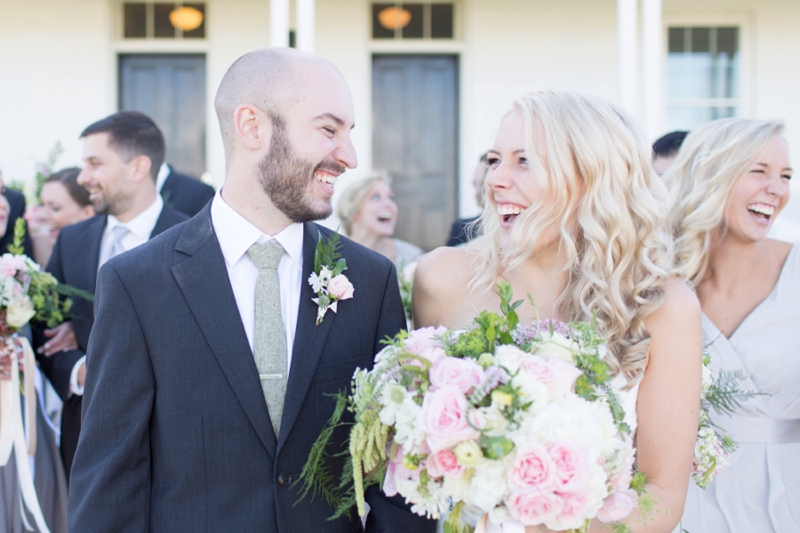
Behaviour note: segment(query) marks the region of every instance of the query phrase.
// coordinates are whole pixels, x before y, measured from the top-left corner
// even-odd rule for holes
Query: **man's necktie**
[[[285,332],[281,309],[280,281],[277,269],[285,249],[274,239],[266,243],[252,245],[247,252],[258,269],[258,275],[255,294],[255,317],[254,358],[259,372],[262,388],[276,437],[279,435],[287,380],[287,350]]]
[[[110,237],[110,243],[108,260],[125,251],[121,240],[131,232],[125,225],[118,225],[112,229]]]

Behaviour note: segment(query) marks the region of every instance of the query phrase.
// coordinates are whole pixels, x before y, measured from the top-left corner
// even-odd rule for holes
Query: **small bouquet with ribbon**
[[[303,495],[321,493],[341,516],[355,507],[364,516],[364,490],[370,485],[379,485],[387,495],[401,494],[415,513],[436,519],[446,515],[445,533],[464,533],[500,525],[518,528],[541,525],[558,530],[584,531],[593,517],[613,525],[615,532],[628,530],[623,522],[644,496],[645,476],[634,472],[635,450],[621,402],[611,385],[605,356],[605,343],[592,323],[562,324],[545,320],[520,328],[515,310],[522,302],[511,303],[511,287],[502,282],[498,288],[503,316],[483,311],[468,331],[454,332],[441,328],[425,328],[397,335],[376,357],[373,370],[357,369],[351,394],[341,394],[329,428],[340,424],[345,407],[354,413],[355,422],[350,431],[348,461],[339,489],[325,485],[333,476],[325,470],[328,456],[325,452],[332,430],[324,431],[315,444],[298,481],[304,485]]]
[[[23,503],[34,519],[38,531],[45,532],[49,531],[40,508],[33,483],[33,477],[27,455],[34,456],[37,444],[36,427],[36,394],[34,380],[36,360],[28,339],[19,333],[32,320],[39,320],[51,328],[67,319],[71,301],[65,295],[78,295],[90,299],[92,295],[59,283],[51,274],[44,272],[38,264],[22,253],[21,243],[24,235],[25,223],[20,217],[15,225],[13,243],[9,248],[11,252],[0,256],[0,466],[6,466],[14,450]],[[22,512],[22,519],[28,529],[32,529],[27,522],[26,513]]]

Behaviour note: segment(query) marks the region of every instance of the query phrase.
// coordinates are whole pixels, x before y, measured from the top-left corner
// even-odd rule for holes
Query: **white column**
[[[651,142],[663,134],[666,126],[665,67],[662,7],[662,0],[642,0],[642,37],[643,65],[643,112],[645,133]]]
[[[297,0],[296,8],[297,22],[297,48],[302,51],[309,53],[314,53],[315,19],[315,0]]]
[[[620,106],[638,120],[641,116],[641,110],[639,96],[638,60],[638,19],[637,0],[617,0],[618,89],[618,102]]]
[[[270,45],[274,47],[289,47],[289,0],[270,0]]]

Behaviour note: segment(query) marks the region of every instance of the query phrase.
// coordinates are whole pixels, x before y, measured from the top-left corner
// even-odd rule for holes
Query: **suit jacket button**
[[[283,487],[287,486],[291,483],[292,479],[292,475],[286,472],[281,472],[278,476],[277,480],[279,485]]]

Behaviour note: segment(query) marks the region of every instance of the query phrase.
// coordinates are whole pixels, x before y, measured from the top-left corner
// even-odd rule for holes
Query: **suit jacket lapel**
[[[198,216],[187,222],[176,245],[176,249],[191,256],[187,259],[172,267],[172,272],[186,299],[213,353],[245,411],[255,431],[270,454],[274,459],[276,452],[276,440],[259,380],[258,373],[230,284],[223,256],[211,224],[210,211],[208,205]]]
[[[313,270],[315,249],[318,238],[318,230],[316,224],[306,223],[304,228],[303,249],[303,274],[301,285],[298,319],[293,346],[291,364],[285,397],[284,408],[278,445],[278,451],[290,432],[296,420],[322,354],[326,339],[336,319],[336,313],[328,311],[320,325],[315,325],[318,307],[311,299],[317,297],[307,280]]]
[[[87,248],[83,249],[77,257],[82,257],[86,264],[85,268],[80,269],[81,272],[85,272],[87,277],[85,286],[88,287],[88,291],[94,294],[96,290],[97,274],[99,269],[100,251],[103,236],[107,221],[107,215],[94,217],[87,228]]]

